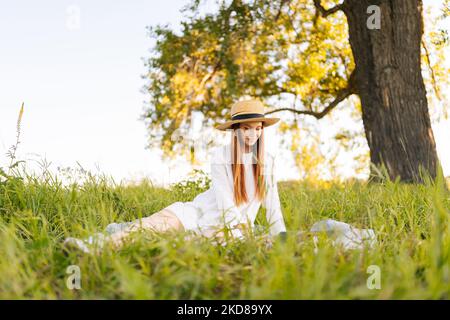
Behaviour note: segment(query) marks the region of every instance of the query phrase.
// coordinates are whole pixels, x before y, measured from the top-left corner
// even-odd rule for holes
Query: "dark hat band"
[[[257,118],[264,117],[264,114],[256,113],[251,113],[249,114],[243,114],[237,115],[232,117],[231,120],[237,120],[244,119]]]

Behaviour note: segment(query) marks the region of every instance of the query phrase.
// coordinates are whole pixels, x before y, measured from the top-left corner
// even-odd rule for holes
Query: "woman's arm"
[[[266,197],[263,202],[263,205],[266,209],[266,217],[270,227],[269,231],[271,235],[276,235],[281,232],[285,232],[286,230],[284,219],[282,213],[279,197],[278,191],[276,174],[277,172],[275,161],[275,159],[272,155],[268,154],[267,165],[269,166],[266,172],[268,173],[265,178],[267,179],[267,192]]]

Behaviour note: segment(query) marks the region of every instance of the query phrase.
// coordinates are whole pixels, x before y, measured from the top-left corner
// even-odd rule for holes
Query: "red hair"
[[[234,200],[236,205],[238,206],[249,201],[248,196],[246,191],[244,166],[242,158],[244,151],[244,144],[242,136],[242,132],[240,129],[240,123],[232,124],[231,149],[231,163],[233,176],[234,194]],[[265,196],[265,181],[263,169],[264,167],[264,125],[261,128],[261,134],[256,143],[256,164],[252,159],[252,168],[255,185],[255,197],[262,201]],[[253,145],[251,148],[255,148]]]

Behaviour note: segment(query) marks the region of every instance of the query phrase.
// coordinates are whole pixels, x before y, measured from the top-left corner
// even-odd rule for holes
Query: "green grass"
[[[181,234],[168,234],[162,235],[136,234],[136,241],[127,245],[118,251],[106,250],[99,256],[74,254],[63,255],[61,244],[66,236],[84,237],[94,232],[101,231],[109,222],[128,221],[155,213],[175,201],[188,201],[207,188],[209,183],[183,183],[169,190],[155,187],[148,181],[128,186],[113,183],[108,179],[89,175],[84,184],[63,185],[57,177],[47,174],[41,177],[3,178],[0,183],[0,299],[11,299],[258,299],[448,299],[450,291],[450,242],[449,221],[450,197],[441,180],[423,185],[405,185],[395,182],[368,184],[359,182],[333,183],[319,187],[299,182],[280,182],[279,187],[281,203],[288,230],[306,230],[315,222],[329,217],[361,227],[374,228],[378,237],[378,245],[371,250],[345,251],[335,248],[325,241],[321,241],[317,253],[310,241],[300,242],[291,234],[285,243],[278,240],[271,249],[266,249],[260,238],[253,237],[244,242],[233,241],[226,247],[216,246],[206,239],[185,240]],[[81,290],[71,290],[66,287],[67,269],[71,265],[78,265],[81,271]],[[368,277],[367,268],[371,265],[378,265],[381,271],[381,290],[368,290],[366,283]],[[264,211],[261,207],[256,223],[265,226]]]

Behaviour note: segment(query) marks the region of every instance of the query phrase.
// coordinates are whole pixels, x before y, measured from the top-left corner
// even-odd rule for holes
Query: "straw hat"
[[[281,118],[269,118],[265,117],[264,112],[264,106],[260,100],[254,99],[239,101],[234,103],[231,107],[231,120],[225,122],[215,127],[216,129],[221,130],[225,130],[231,127],[232,124],[237,123],[247,122],[254,121],[259,121],[263,122],[264,127],[270,126],[278,122]]]

